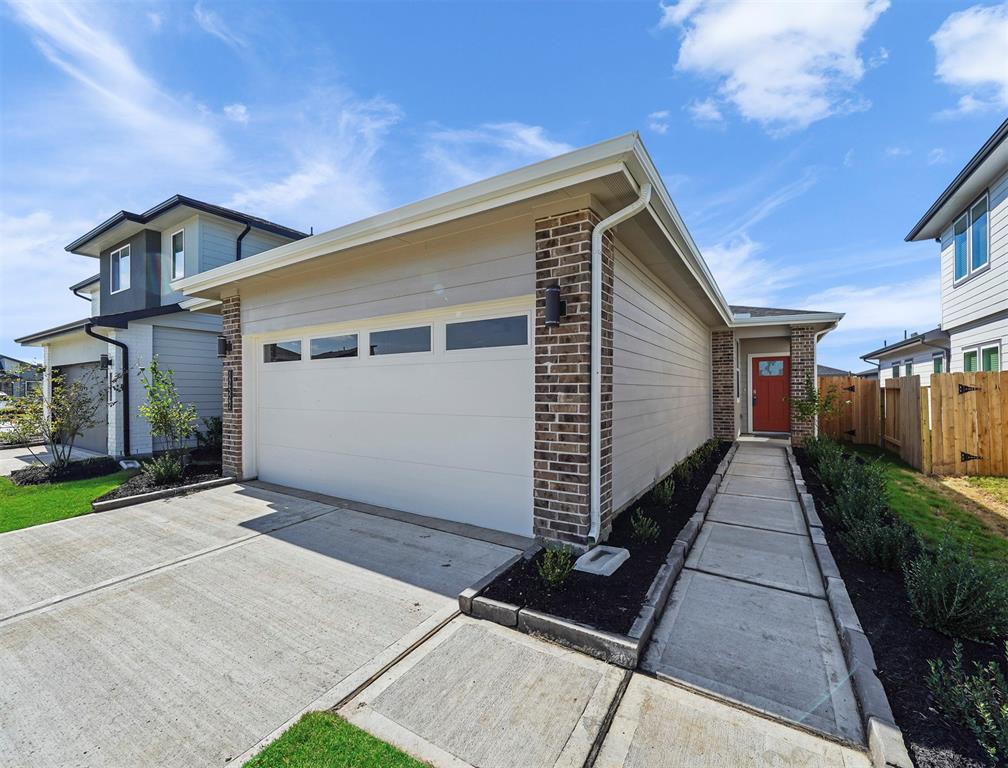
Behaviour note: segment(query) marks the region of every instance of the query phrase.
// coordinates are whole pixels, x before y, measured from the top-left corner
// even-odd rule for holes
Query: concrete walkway
[[[780,720],[785,720],[859,746],[865,742],[857,705],[810,538],[789,472],[785,449],[771,444],[741,443],[695,542],[641,667],[656,676],[719,696]]]

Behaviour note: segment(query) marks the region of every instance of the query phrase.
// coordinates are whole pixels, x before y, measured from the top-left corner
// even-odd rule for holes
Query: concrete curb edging
[[[533,609],[483,597],[481,593],[492,582],[522,558],[531,559],[543,546],[538,544],[516,555],[463,591],[458,597],[460,610],[471,617],[490,621],[579,651],[629,670],[636,668],[653,631],[668,601],[673,586],[681,571],[723,477],[722,473],[714,472],[700,499],[696,511],[683,526],[649,587],[639,613],[626,635],[608,632]],[[733,444],[725,458],[728,462],[738,444]]]
[[[165,498],[177,496],[227,485],[237,482],[237,477],[229,476],[178,487],[104,501],[96,501],[91,503],[92,512],[101,512],[125,507]]]
[[[877,665],[874,653],[863,629],[824,534],[822,523],[816,509],[814,499],[808,492],[796,460],[789,446],[788,454],[792,475],[812,541],[815,555],[826,589],[826,597],[839,637],[868,744],[868,751],[874,768],[913,768],[902,733],[896,723],[884,688],[877,675]]]

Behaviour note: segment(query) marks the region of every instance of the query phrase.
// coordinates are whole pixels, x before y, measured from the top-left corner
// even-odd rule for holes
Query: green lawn
[[[421,768],[426,765],[329,712],[312,712],[305,715],[279,738],[258,755],[245,763],[245,768]]]
[[[964,479],[972,486],[989,494],[1002,504],[1008,505],[1008,477],[970,476]]]
[[[90,503],[96,498],[115,488],[127,479],[132,473],[124,471],[91,479],[27,486],[15,486],[8,477],[0,477],[0,533],[6,532],[44,523],[77,516],[91,511]]]
[[[890,508],[896,514],[912,526],[925,541],[934,544],[947,535],[957,542],[971,541],[974,553],[983,557],[1008,560],[1008,539],[995,530],[971,510],[973,502],[905,464],[894,454],[872,446],[854,446],[855,450],[867,458],[880,459],[885,467]]]

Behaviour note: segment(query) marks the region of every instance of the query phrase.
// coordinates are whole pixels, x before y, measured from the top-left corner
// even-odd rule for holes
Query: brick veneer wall
[[[585,546],[590,526],[590,416],[591,232],[601,219],[593,210],[583,209],[535,221],[536,310],[535,319],[535,424],[533,533],[539,538]],[[603,240],[602,373],[601,410],[601,538],[605,535],[612,521],[612,376],[614,251],[610,233]],[[545,288],[558,281],[563,299],[567,301],[566,314],[556,327],[545,326]]]
[[[222,417],[223,427],[223,440],[222,471],[225,476],[233,475],[240,478],[242,474],[243,459],[242,454],[242,369],[241,304],[239,295],[222,299],[222,313],[223,335],[227,338],[230,350],[223,360],[222,381],[223,403]],[[233,378],[233,394],[229,396],[229,370]]]
[[[712,331],[711,347],[712,369],[713,434],[715,438],[734,440],[736,436],[736,399],[735,395],[736,369],[734,332],[728,329]]]
[[[792,400],[802,399],[805,395],[807,379],[811,377],[814,386],[816,380],[815,349],[815,330],[808,326],[795,326],[791,328],[790,347],[790,395]],[[792,444],[800,445],[805,438],[815,434],[816,426],[814,417],[801,418],[792,406],[790,418]]]

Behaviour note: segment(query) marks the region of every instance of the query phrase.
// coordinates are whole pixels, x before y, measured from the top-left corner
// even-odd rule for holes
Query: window
[[[110,278],[111,292],[113,293],[128,289],[130,286],[130,247],[128,244],[110,253]]]
[[[904,366],[904,375],[908,377],[913,375],[913,360],[906,360]]]
[[[270,363],[301,360],[301,340],[291,341],[264,344],[264,363]]]
[[[938,353],[940,354],[933,355],[933,372],[938,374],[943,373],[944,358],[942,354]]]
[[[172,234],[171,239],[171,268],[172,280],[184,277],[185,271],[184,230],[180,230]]]
[[[963,370],[966,372],[973,372],[977,371],[977,350],[972,350],[970,351],[965,351],[963,358]]]
[[[320,338],[310,340],[310,356],[311,360],[358,357],[358,337],[356,333],[336,336]]]
[[[981,360],[981,370],[985,372],[995,372],[1000,370],[1000,363],[999,346],[995,345],[982,348],[980,356]]]
[[[958,281],[986,267],[989,262],[989,234],[988,195],[984,194],[954,223],[953,230],[954,252],[954,280]]]
[[[421,352],[429,352],[431,348],[431,326],[426,326],[373,332],[370,333],[370,354],[374,356]]]
[[[782,360],[773,360],[769,361],[760,361],[758,364],[758,376],[782,376],[784,364]]]
[[[892,365],[891,369],[891,373],[893,378],[900,378],[900,364],[897,362]]]
[[[446,350],[455,350],[526,345],[528,341],[528,322],[526,314],[518,316],[449,323],[446,327]]]

